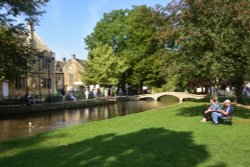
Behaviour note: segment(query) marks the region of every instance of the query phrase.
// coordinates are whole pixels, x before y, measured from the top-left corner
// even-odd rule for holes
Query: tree
[[[8,27],[16,27],[15,23],[18,16],[22,16],[26,22],[38,23],[38,18],[42,13],[43,15],[44,11],[40,9],[50,0],[28,0],[22,1],[14,0],[16,1],[10,0],[0,0],[0,12],[1,10],[0,16],[0,20],[1,24],[6,25],[8,25]],[[20,29],[23,25],[22,23],[17,23],[17,24]]]
[[[249,12],[250,4],[248,0],[231,1],[229,0],[214,1],[202,0],[182,0],[178,2],[172,3],[165,8],[166,12],[163,13],[170,15],[172,28],[169,32],[165,32],[169,38],[165,38],[167,44],[171,38],[175,40],[170,42],[171,44],[171,48],[179,48],[174,52],[178,54],[173,58],[178,61],[179,67],[183,71],[178,74],[184,80],[195,80],[200,82],[198,83],[205,83],[205,81],[210,81],[215,84],[219,84],[221,80],[228,80],[232,85],[236,87],[238,101],[241,101],[242,90],[242,86],[248,73],[247,68],[249,65],[250,28],[250,16]]]
[[[127,67],[124,60],[120,57],[114,55],[113,52],[112,48],[107,45],[102,45],[104,44],[98,43],[96,48],[94,48],[91,52],[92,58],[90,58],[85,62],[84,66],[85,72],[84,70],[83,78],[87,85],[88,84],[92,84],[111,85],[118,85],[119,81],[119,79],[127,68]]]
[[[2,79],[9,79],[17,77],[21,74],[22,74],[26,73],[24,72],[30,69],[30,66],[33,61],[33,54],[37,52],[36,51],[34,47],[32,46],[28,40],[25,32],[16,30],[16,31],[13,30],[9,28],[5,28],[0,26],[0,46],[1,50],[0,55],[0,75]]]
[[[151,86],[158,85],[155,83],[160,83],[158,79],[158,69],[159,61],[158,57],[153,54],[159,49],[158,44],[155,38],[156,26],[155,18],[153,16],[156,11],[152,8],[142,5],[144,6],[134,6],[127,20],[127,26],[126,33],[127,37],[126,44],[126,49],[124,52],[124,57],[126,57],[127,61],[130,66],[130,70],[129,77],[128,81],[132,84],[142,89],[142,86]]]
[[[144,5],[142,6],[133,6],[132,10],[124,9],[126,10],[114,10],[109,13],[105,13],[103,19],[97,23],[93,33],[85,38],[86,43],[90,52],[89,55],[89,59],[95,58],[93,54],[92,55],[92,50],[97,47],[98,42],[109,46],[113,48],[114,55],[123,59],[129,68],[119,77],[119,83],[124,86],[124,83],[128,83],[139,89],[141,89],[144,83],[149,84],[147,86],[156,85],[158,81],[163,81],[158,76],[158,65],[159,61],[158,57],[154,55],[158,48],[157,41],[153,38],[155,38],[156,26],[155,18],[153,17],[154,9]]]
[[[117,53],[120,53],[124,47],[124,40],[123,40],[125,36],[126,22],[127,16],[130,11],[126,9],[127,10],[114,10],[109,13],[104,13],[103,17],[96,25],[94,29],[94,32],[89,35],[85,38],[85,42],[87,46],[87,49],[90,51],[97,47],[97,44],[101,42],[102,43],[107,45],[113,48],[115,40],[119,41],[119,50],[117,50]],[[92,57],[91,53],[90,55],[89,53],[89,57]]]
[[[26,22],[34,24],[38,24],[38,18],[44,11],[41,10],[41,7],[45,5],[49,0],[43,0],[39,1],[33,0],[20,1],[4,0],[0,0],[0,12],[1,10],[0,17],[0,51],[1,49],[0,56],[0,74],[1,78],[9,79],[14,78],[22,74],[26,73],[27,70],[29,70],[29,64],[31,64],[33,60],[32,57],[37,53],[35,48],[33,44],[29,40],[29,33],[25,26],[24,22]],[[21,19],[17,23],[17,18],[22,18],[23,22],[20,21]]]

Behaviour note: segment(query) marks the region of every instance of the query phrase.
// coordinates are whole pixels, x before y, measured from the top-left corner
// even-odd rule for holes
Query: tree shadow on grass
[[[190,117],[195,116],[202,116],[205,110],[206,111],[208,109],[209,105],[203,104],[203,105],[191,107],[184,107],[180,108],[180,111],[176,114],[179,116],[184,116],[188,117],[192,116]]]
[[[243,107],[238,106],[234,106],[234,109],[233,116],[245,119],[250,119],[250,109]]]
[[[168,130],[161,128],[154,128],[150,129],[144,129],[140,131],[124,135],[107,134],[98,136],[94,138],[89,139],[67,145],[63,145],[52,148],[36,149],[23,152],[19,154],[4,158],[0,160],[1,165],[10,167],[13,166],[26,166],[47,167],[51,166],[56,167],[63,167],[68,166],[77,167],[81,166],[86,167],[121,167],[125,166],[134,167],[153,167],[151,166],[160,167],[193,167],[205,161],[210,156],[205,145],[198,145],[194,143],[191,132],[179,132]]]

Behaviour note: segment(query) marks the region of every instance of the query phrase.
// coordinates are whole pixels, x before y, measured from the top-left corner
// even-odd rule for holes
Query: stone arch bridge
[[[160,97],[168,95],[177,97],[178,98],[180,103],[182,103],[184,99],[189,98],[197,99],[201,99],[205,97],[207,95],[201,95],[193,94],[182,92],[159,92],[161,93],[145,94],[137,96],[137,99],[141,100],[139,99],[151,98],[155,100],[156,102]]]

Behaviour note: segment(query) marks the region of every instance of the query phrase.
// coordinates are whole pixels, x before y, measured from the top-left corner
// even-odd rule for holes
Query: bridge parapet
[[[177,97],[178,98],[180,103],[182,103],[184,99],[188,98],[201,99],[205,97],[205,95],[199,95],[193,94],[182,92],[162,92],[158,93],[148,94],[140,95],[139,94],[138,99],[149,98],[151,98],[155,100],[156,102],[160,97],[168,95]]]

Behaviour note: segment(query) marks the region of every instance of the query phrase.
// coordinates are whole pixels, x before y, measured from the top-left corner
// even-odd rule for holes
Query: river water
[[[43,132],[49,131],[55,129],[80,124],[85,124],[91,121],[95,121],[99,120],[108,119],[119,116],[126,116],[124,115],[140,112],[167,106],[177,102],[179,100],[175,100],[171,100],[155,101],[136,101],[120,102],[113,104],[97,106],[93,107],[89,107],[74,109],[69,109],[54,111],[50,111],[34,113],[20,115],[16,116],[6,117],[0,118],[0,141],[4,141],[26,136],[29,136]],[[30,121],[31,127],[29,124]]]

